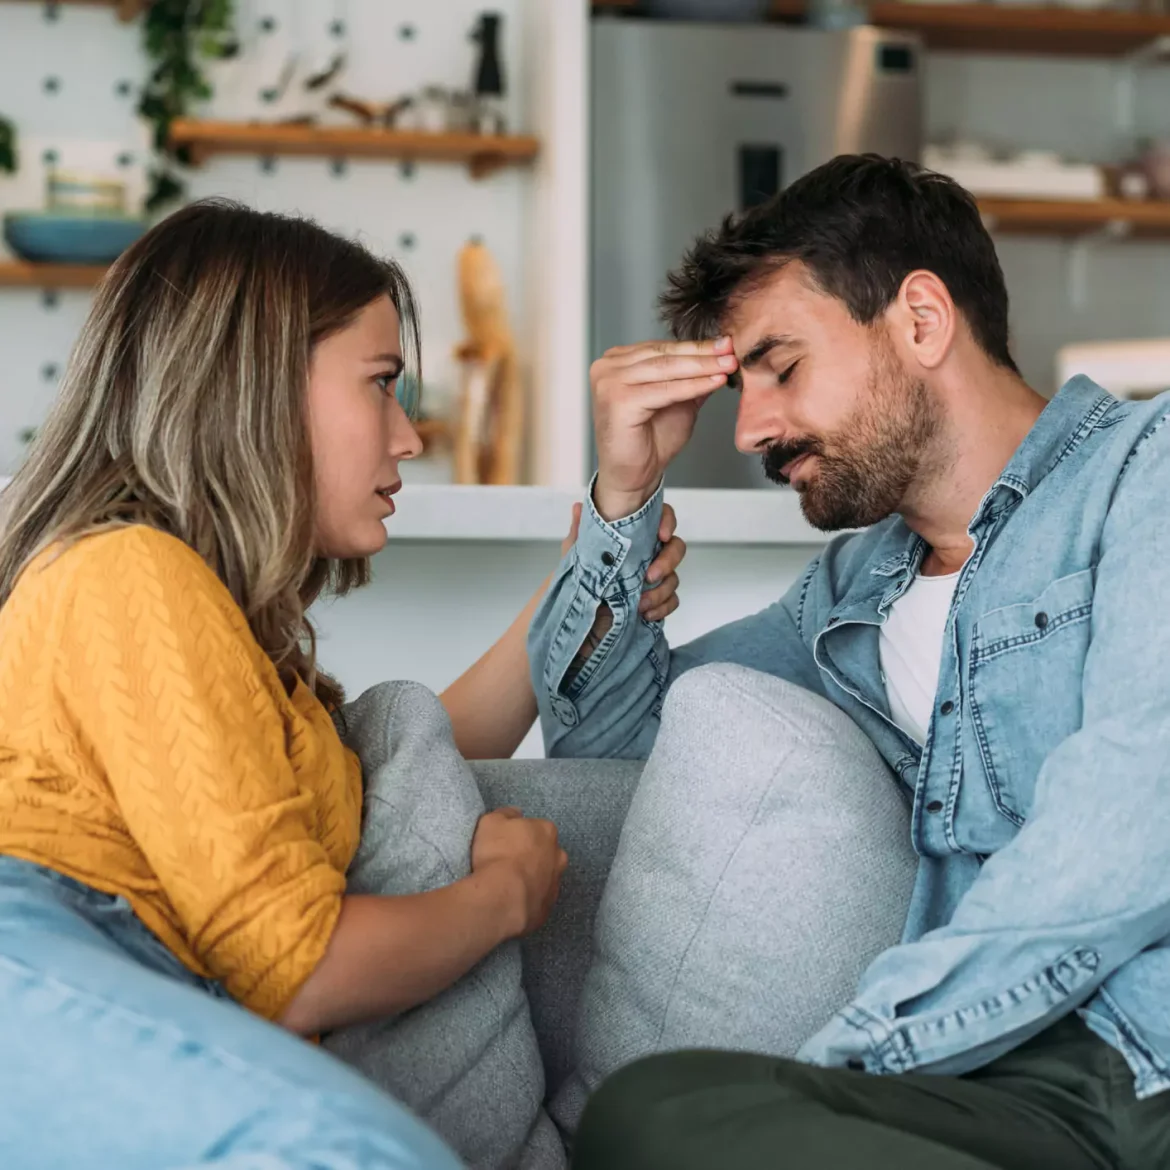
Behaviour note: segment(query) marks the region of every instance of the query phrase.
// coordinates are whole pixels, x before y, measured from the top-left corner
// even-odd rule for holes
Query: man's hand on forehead
[[[653,495],[667,466],[689,439],[701,404],[732,377],[739,366],[730,336],[687,341],[654,341],[612,348],[591,367],[599,471],[594,504],[607,520],[631,514]]]

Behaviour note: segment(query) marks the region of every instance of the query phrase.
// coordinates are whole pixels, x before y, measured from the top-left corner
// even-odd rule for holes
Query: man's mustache
[[[789,481],[781,472],[782,468],[801,456],[810,454],[823,455],[824,451],[822,443],[815,438],[807,437],[775,443],[764,452],[762,459],[764,474],[775,483],[787,485]]]

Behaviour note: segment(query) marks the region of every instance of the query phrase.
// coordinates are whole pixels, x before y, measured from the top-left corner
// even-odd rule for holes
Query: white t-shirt
[[[879,632],[879,653],[891,715],[895,723],[920,745],[924,743],[931,718],[938,682],[944,633],[959,572],[942,576],[916,576],[909,588],[892,606]]]

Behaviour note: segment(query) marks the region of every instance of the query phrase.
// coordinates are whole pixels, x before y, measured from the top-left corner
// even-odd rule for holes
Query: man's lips
[[[794,471],[800,468],[808,459],[812,458],[812,453],[810,452],[799,456],[785,464],[780,470],[780,474],[785,480],[790,482]]]

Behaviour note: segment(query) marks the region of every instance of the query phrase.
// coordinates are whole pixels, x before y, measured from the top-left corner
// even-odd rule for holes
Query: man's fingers
[[[697,401],[701,402],[710,396],[714,389],[726,384],[726,375],[719,374],[705,377],[679,379],[646,385],[639,387],[638,400],[640,405],[646,409],[657,410],[678,403]]]
[[[727,381],[724,375],[713,376],[674,380],[626,387],[623,399],[648,412],[653,412],[677,403],[701,402]]]
[[[660,356],[707,356],[715,354],[730,354],[732,350],[730,342],[713,339],[696,341],[657,341],[614,347],[606,351],[603,359],[613,359],[616,364],[626,365],[632,362]]]
[[[655,339],[610,347],[606,352],[606,356],[627,354],[640,351],[664,353],[679,352],[731,352],[733,348],[732,338],[726,334],[716,338],[675,340],[671,339]]]
[[[733,354],[708,354],[645,354],[606,370],[598,383],[613,381],[626,385],[687,378],[720,373],[729,374],[739,365]]]

